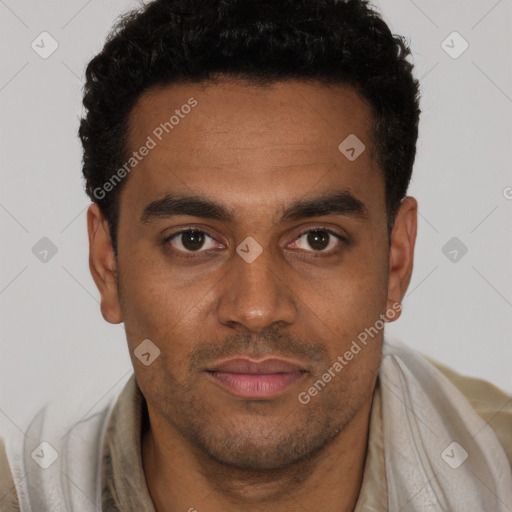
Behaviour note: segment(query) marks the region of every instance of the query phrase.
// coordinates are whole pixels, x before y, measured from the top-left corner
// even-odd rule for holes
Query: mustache
[[[260,358],[266,355],[293,359],[301,363],[308,369],[327,365],[329,355],[323,344],[312,344],[301,337],[282,332],[278,332],[274,329],[265,331],[256,336],[244,333],[236,334],[221,341],[204,343],[199,344],[191,350],[189,364],[189,371],[201,371],[220,359],[225,359],[243,356],[254,358]]]

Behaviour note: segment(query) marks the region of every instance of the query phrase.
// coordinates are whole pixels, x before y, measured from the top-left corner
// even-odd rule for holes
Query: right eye
[[[204,231],[195,229],[189,229],[181,230],[167,237],[164,241],[164,243],[169,243],[173,248],[173,250],[187,254],[202,252],[213,249],[214,246],[204,248],[205,241],[208,239],[215,240],[213,237]]]

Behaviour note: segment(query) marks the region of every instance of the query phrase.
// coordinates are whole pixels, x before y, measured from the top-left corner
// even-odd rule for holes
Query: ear
[[[115,324],[119,323],[123,321],[119,299],[117,279],[115,274],[117,270],[107,221],[96,203],[92,203],[88,209],[87,214],[87,223],[89,242],[89,265],[92,276],[101,295],[101,312],[105,320],[110,323]]]
[[[396,304],[401,302],[410,283],[413,266],[414,252],[417,230],[417,211],[418,205],[415,198],[408,196],[402,200],[401,205],[397,213],[391,236],[391,243],[389,257],[388,300],[388,311],[392,302],[394,312],[396,313],[398,306],[398,313],[387,320],[392,321],[398,319],[401,313],[401,305]]]

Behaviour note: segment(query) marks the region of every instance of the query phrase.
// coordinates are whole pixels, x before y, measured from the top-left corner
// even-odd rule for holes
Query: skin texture
[[[132,170],[120,195],[118,282],[114,274],[116,266],[106,222],[95,203],[88,210],[91,272],[101,294],[101,311],[108,323],[124,322],[136,378],[148,404],[149,426],[142,434],[142,458],[148,486],[157,512],[195,509],[201,511],[294,511],[298,510],[353,511],[361,486],[373,392],[381,357],[382,329],[307,405],[299,403],[298,394],[310,388],[365,329],[375,324],[406,292],[412,272],[418,205],[413,197],[403,199],[388,246],[386,227],[384,178],[372,154],[371,132],[372,112],[351,87],[326,87],[316,83],[282,82],[266,88],[226,79],[214,83],[173,85],[147,91],[137,102],[130,119],[130,148],[139,148],[155,128],[192,96],[199,104]],[[299,381],[271,400],[238,398],[213,382],[204,371],[215,362],[242,355],[258,358],[271,355],[299,363],[308,371]],[[142,224],[140,218],[146,205],[168,194],[193,194],[212,199],[236,212],[233,223],[183,215]],[[288,204],[345,188],[367,206],[367,218],[333,214],[280,223],[279,217]],[[200,254],[181,237],[162,243],[164,238],[190,226],[207,232]],[[366,150],[352,163],[340,151],[337,146],[351,133],[365,143]],[[133,353],[144,339],[149,339],[161,350],[160,356],[145,367]],[[235,250],[249,235],[262,247],[262,254],[248,264]],[[328,234],[322,249],[305,231],[327,227],[348,240],[347,244]],[[192,259],[179,258],[189,248]]]

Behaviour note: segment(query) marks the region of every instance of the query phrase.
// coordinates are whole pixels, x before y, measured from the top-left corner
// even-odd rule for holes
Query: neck
[[[193,511],[210,512],[225,510],[240,512],[290,512],[298,510],[321,510],[325,512],[352,512],[355,508],[361,487],[366,456],[372,397],[369,398],[340,433],[317,453],[302,461],[278,470],[266,471],[242,470],[221,464],[200,452],[169,425],[159,420],[150,410],[147,424],[142,433],[141,443],[143,466],[149,491],[157,512]]]

